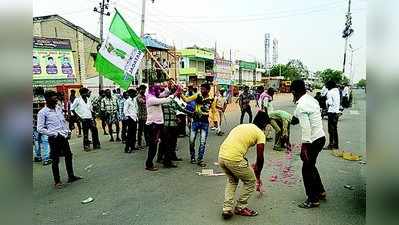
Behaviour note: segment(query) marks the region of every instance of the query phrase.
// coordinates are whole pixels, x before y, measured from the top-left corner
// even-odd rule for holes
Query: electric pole
[[[146,0],[142,0],[142,6],[141,23],[141,29],[140,36],[143,40],[144,35],[145,17]],[[138,84],[140,85],[142,81],[143,73],[143,67],[140,67],[138,74]],[[147,58],[145,55],[144,60],[144,66],[147,71],[146,73],[148,74],[147,62]],[[146,78],[147,82],[149,82],[149,78],[147,75]],[[153,4],[155,0],[151,0],[152,2]]]
[[[103,1],[99,3],[99,8],[95,7],[94,8],[94,12],[96,12],[100,14],[100,46],[102,45],[103,39],[103,25],[104,15],[106,16],[110,16],[110,12],[108,11],[109,1],[110,0],[101,0]],[[103,78],[99,73],[99,91],[103,89]],[[99,48],[98,49],[99,51]]]
[[[345,26],[342,37],[345,38],[344,58],[343,61],[343,73],[345,73],[346,58],[347,54],[348,41],[349,37],[353,34],[354,30],[351,27],[352,23],[351,8],[351,0],[348,0],[348,10],[346,15],[346,19]]]

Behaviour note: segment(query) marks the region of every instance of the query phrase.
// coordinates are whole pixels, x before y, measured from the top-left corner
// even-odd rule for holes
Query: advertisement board
[[[71,47],[70,40],[66,39],[47,38],[39,37],[33,37],[33,49],[32,53],[33,55],[32,64],[33,82],[38,81],[42,81],[46,83],[50,82],[59,83],[73,83],[75,80],[75,72],[74,61]]]

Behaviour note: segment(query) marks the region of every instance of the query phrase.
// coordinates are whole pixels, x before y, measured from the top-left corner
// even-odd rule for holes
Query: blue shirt
[[[37,119],[37,130],[38,132],[49,136],[50,137],[54,137],[58,135],[59,134],[65,137],[67,137],[69,132],[69,129],[66,123],[63,112],[62,108],[58,106],[57,105],[55,109],[51,109],[46,106],[38,112]]]

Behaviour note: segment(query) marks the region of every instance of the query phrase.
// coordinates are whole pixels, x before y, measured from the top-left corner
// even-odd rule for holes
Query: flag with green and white
[[[129,26],[117,10],[111,22],[108,34],[97,54],[96,63],[96,69],[98,73],[120,85],[121,88],[127,90],[132,82],[137,77],[135,77],[146,48],[142,41]]]

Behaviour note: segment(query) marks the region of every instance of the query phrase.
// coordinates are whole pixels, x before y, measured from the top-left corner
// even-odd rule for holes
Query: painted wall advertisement
[[[55,84],[66,83],[75,83],[75,78],[74,63],[70,40],[66,39],[47,38],[39,37],[33,37],[33,65],[32,69],[33,75],[33,83],[51,83]]]

